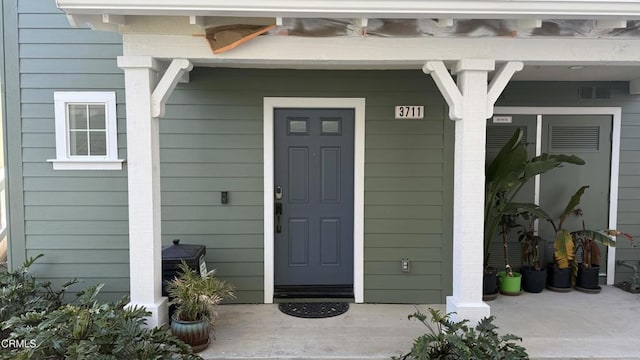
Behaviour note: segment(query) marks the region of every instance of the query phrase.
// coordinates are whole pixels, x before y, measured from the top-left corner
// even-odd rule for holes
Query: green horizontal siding
[[[52,248],[52,245],[56,249],[90,249],[94,250],[111,249],[128,249],[129,243],[128,235],[71,235],[67,234],[63,235],[54,235],[47,234],[43,235],[33,235],[29,236],[26,246],[31,250],[44,250]]]
[[[99,251],[95,251],[94,249],[84,249],[80,250],[72,249],[47,249],[46,256],[38,260],[39,263],[44,264],[59,264],[67,262],[69,258],[73,258],[75,264],[129,264],[129,253],[127,249],[103,249]],[[27,257],[34,257],[39,254],[39,250],[27,250]]]
[[[441,240],[445,231],[442,220],[444,215],[443,198],[445,176],[444,165],[445,132],[441,100],[437,94],[417,92],[420,97],[413,99],[416,104],[425,104],[427,117],[423,120],[393,120],[393,105],[402,105],[406,94],[395,93],[382,102],[389,105],[374,110],[368,108],[367,114],[365,181],[365,302],[402,303],[441,303],[445,295],[442,279],[450,276],[443,273],[443,255],[447,246]],[[400,260],[405,258],[411,260],[411,270],[409,274],[402,273]]]
[[[118,56],[122,55],[122,44],[98,44],[84,43],[82,44],[25,44],[20,47],[20,54],[21,58],[46,59],[103,59],[112,58],[114,59]]]
[[[397,302],[417,304],[424,303],[425,299],[437,299],[442,295],[442,290],[421,290],[424,286],[421,284],[416,289],[396,289],[392,290],[386,289],[371,289],[366,292],[366,301],[372,303],[388,303],[393,302],[393,299],[402,299]],[[442,302],[442,300],[433,300],[433,302]],[[390,299],[390,293],[394,295]]]
[[[365,280],[377,284],[372,293],[365,289],[365,301],[411,302],[421,295],[420,302],[442,302],[444,294],[441,288],[442,278],[443,198],[445,170],[443,164],[444,148],[443,101],[426,76],[413,72],[242,70],[197,68],[192,71],[190,84],[180,84],[167,104],[166,117],[160,122],[162,175],[163,241],[179,238],[185,243],[199,243],[207,245],[207,260],[224,270],[226,265],[249,260],[255,265],[246,269],[227,268],[229,281],[249,278],[262,279],[263,270],[262,173],[262,136],[263,98],[268,96],[351,97],[366,97],[365,242]],[[393,106],[406,103],[424,104],[428,110],[425,120],[394,120]],[[380,269],[388,269],[387,275],[404,276],[397,265],[401,258],[415,256],[414,281],[380,277]],[[239,291],[243,294],[262,290],[263,283],[240,282]],[[397,295],[398,286],[408,286],[420,290],[407,299]],[[229,191],[230,204],[225,206],[220,204],[219,191]],[[389,287],[385,296],[379,295],[378,289]],[[271,84],[267,90],[262,89],[265,82]]]
[[[23,166],[25,246],[27,256],[45,254],[36,267],[55,283],[60,283],[70,278],[77,277],[84,281],[76,286],[77,290],[100,281],[105,283],[104,297],[115,299],[128,293],[129,275],[127,189],[127,171],[52,171],[52,165],[46,160],[55,158],[55,145],[53,93],[60,90],[103,91],[117,91],[120,157],[126,156],[124,92],[123,72],[116,67],[116,57],[122,54],[121,35],[114,33],[93,31],[87,28],[74,29],[70,27],[65,15],[56,8],[54,0],[18,0],[20,77],[21,95]]]

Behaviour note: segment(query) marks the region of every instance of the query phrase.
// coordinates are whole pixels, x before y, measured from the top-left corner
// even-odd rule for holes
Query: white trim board
[[[378,0],[361,1],[347,0],[304,1],[292,0],[266,1],[260,0],[246,0],[238,2],[215,0],[166,0],[162,1],[144,0],[115,1],[111,0],[57,0],[57,6],[69,14],[146,15],[177,15],[255,17],[331,17],[348,18],[352,17],[391,18],[435,18],[544,19],[551,18],[574,19],[637,19],[640,15],[640,10],[634,1],[579,0],[561,1],[527,0],[512,1],[506,0],[436,0],[429,1],[403,0],[392,1]]]
[[[619,107],[495,107],[494,112],[496,114],[531,115],[608,115],[612,116],[612,138],[611,159],[609,205],[609,229],[615,229],[617,225],[618,192],[619,183],[620,142],[621,128],[621,117],[622,109]],[[615,271],[616,251],[616,247],[609,247],[607,254],[607,285],[612,285],[615,281]]]
[[[273,303],[274,287],[274,162],[274,109],[279,108],[351,108],[355,110],[354,169],[354,280],[353,289],[356,304],[364,302],[364,169],[365,147],[365,98],[340,98],[264,97],[264,104],[263,140],[264,148],[264,253],[264,303]]]

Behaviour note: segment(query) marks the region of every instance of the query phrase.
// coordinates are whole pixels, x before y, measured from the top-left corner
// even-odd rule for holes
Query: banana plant
[[[575,244],[575,249],[576,253],[582,248],[582,267],[587,268],[598,267],[601,261],[601,251],[599,245],[611,247],[615,247],[617,236],[625,236],[629,241],[633,241],[633,237],[627,233],[611,229],[605,230],[590,230],[585,228],[584,221],[582,230],[572,232],[571,235]],[[572,264],[572,280],[574,283],[577,276],[579,266],[577,261],[574,260]]]
[[[566,163],[582,165],[586,162],[575,155],[556,154],[558,155],[543,154],[529,159],[525,143],[522,142],[523,130],[518,128],[509,140],[501,149],[496,157],[486,168],[485,189],[485,203],[484,216],[485,220],[484,237],[484,263],[487,264],[490,256],[489,251],[492,239],[496,233],[501,220],[505,215],[514,214],[526,211],[541,219],[550,219],[549,215],[537,205],[532,203],[522,203],[514,202],[515,197],[528,181],[539,175],[558,167]]]
[[[554,247],[554,256],[557,266],[562,269],[565,269],[574,263],[575,255],[575,245],[572,234],[569,230],[564,229],[563,225],[567,218],[572,214],[579,215],[582,210],[575,208],[579,205],[581,197],[589,186],[581,186],[570,199],[565,208],[561,214],[557,223],[550,218],[546,218],[551,224],[555,232]]]
[[[564,221],[571,215],[582,216],[582,210],[577,208],[580,202],[581,197],[589,186],[581,186],[571,198],[560,217],[557,224],[548,218],[556,233],[554,244],[554,256],[556,263],[559,268],[567,268],[571,267],[572,277],[572,284],[575,284],[579,266],[576,256],[580,249],[582,250],[582,266],[588,268],[599,266],[601,259],[601,251],[598,245],[615,247],[617,235],[626,237],[629,241],[633,241],[632,236],[627,233],[612,229],[602,230],[591,230],[586,228],[583,221],[582,230],[571,232],[563,228]]]

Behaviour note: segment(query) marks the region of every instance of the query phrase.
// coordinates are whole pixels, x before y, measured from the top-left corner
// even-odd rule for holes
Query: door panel
[[[280,228],[275,228],[274,281],[276,287],[343,286],[353,286],[353,240],[354,148],[354,111],[350,109],[276,109],[274,114],[275,124],[275,185],[282,187],[282,199],[276,199],[276,206],[281,203]]]
[[[577,155],[585,160],[586,164],[581,166],[573,165],[567,165],[549,172],[541,176],[541,193],[540,204],[549,214],[555,218],[563,211],[570,198],[581,186],[586,185],[590,186],[583,195],[578,208],[582,209],[584,215],[579,217],[571,216],[565,223],[564,228],[571,231],[582,229],[582,220],[588,229],[604,229],[608,228],[611,146],[612,118],[607,115],[558,115],[556,116],[543,116],[543,151],[555,154],[561,153]],[[553,241],[554,235],[552,227],[548,224],[540,224],[540,235],[549,241]],[[602,269],[606,269],[606,249],[603,248]],[[547,254],[547,260],[552,261],[552,254]]]
[[[288,149],[288,177],[289,183],[288,192],[290,195],[288,200],[292,203],[308,203],[309,193],[309,147],[292,147]]]

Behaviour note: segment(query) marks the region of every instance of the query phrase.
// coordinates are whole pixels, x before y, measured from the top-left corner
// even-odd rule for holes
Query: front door
[[[274,284],[277,292],[286,289],[325,291],[329,293],[334,289],[353,289],[353,263],[354,245],[353,241],[354,195],[354,109],[299,109],[279,108],[274,111],[275,159],[275,221]]]

